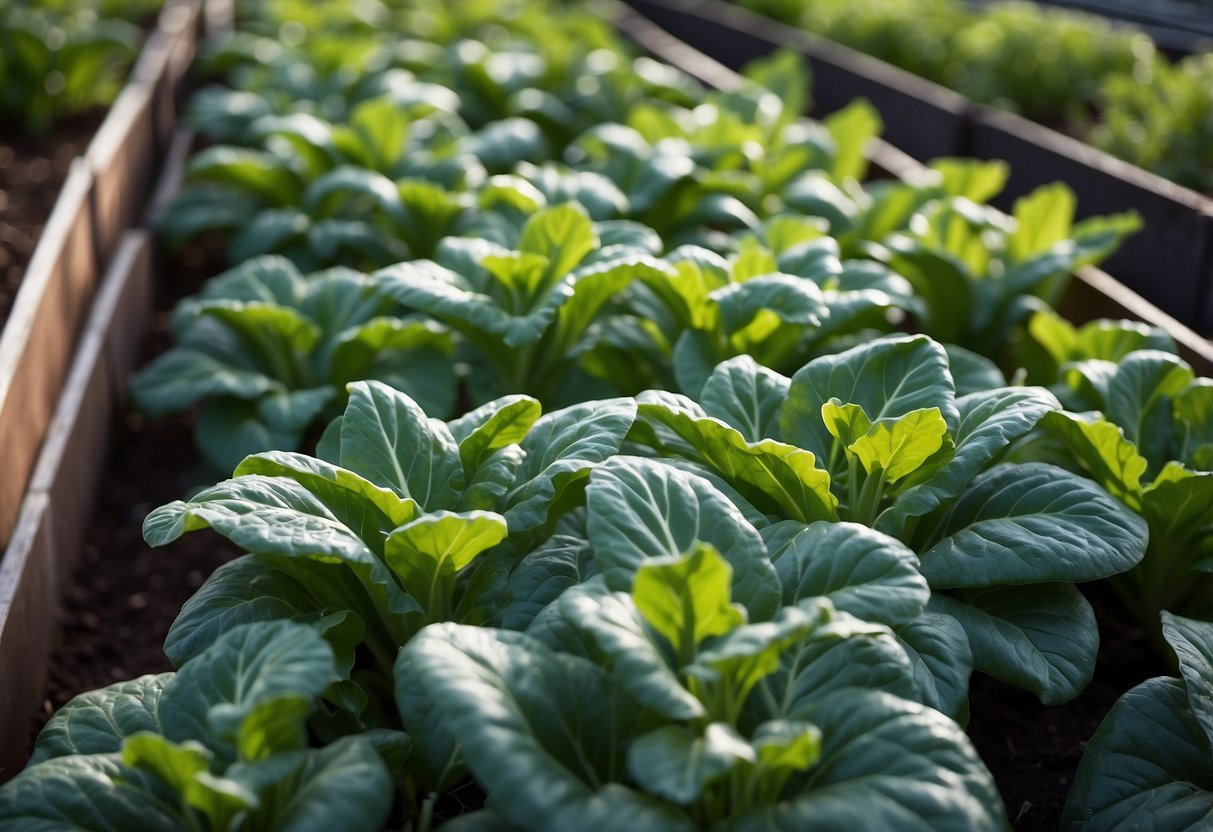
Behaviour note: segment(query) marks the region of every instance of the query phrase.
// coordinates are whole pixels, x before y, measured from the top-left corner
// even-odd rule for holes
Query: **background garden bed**
[[[1047,128],[994,108],[974,105],[952,91],[866,55],[719,0],[628,0],[630,5],[676,37],[709,54],[732,69],[783,46],[804,54],[813,72],[816,114],[825,114],[841,108],[858,96],[868,98],[884,119],[886,140],[921,161],[948,155],[1007,160],[1011,169],[1008,186],[992,203],[1005,209],[1016,199],[1044,182],[1063,180],[1077,193],[1079,217],[1110,211],[1138,210],[1146,223],[1142,231],[1132,236],[1104,265],[1109,274],[1183,324],[1203,334],[1213,330],[1213,199],[1175,184]]]

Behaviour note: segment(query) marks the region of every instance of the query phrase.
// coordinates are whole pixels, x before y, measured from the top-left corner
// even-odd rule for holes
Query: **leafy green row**
[[[943,161],[930,184],[857,187],[863,141],[873,132],[862,107],[824,133],[795,120],[755,86],[704,106],[641,99],[628,113],[634,123],[592,126],[563,149],[569,169],[552,163],[491,175],[477,153],[459,153],[487,169],[481,184],[456,183],[458,236],[437,233],[427,256],[366,274],[340,267],[306,278],[287,258],[248,261],[185,303],[173,315],[182,342],[139,385],[148,401],[173,409],[205,396],[201,435],[219,458],[256,448],[232,478],[158,509],[145,522],[145,537],[156,546],[212,528],[249,553],[218,570],[183,610],[165,643],[180,673],[122,684],[73,700],[41,735],[34,762],[0,793],[0,821],[15,828],[433,828],[441,796],[471,774],[488,796],[483,809],[449,820],[450,830],[605,829],[1006,829],[1007,822],[989,775],[955,720],[967,721],[967,681],[974,668],[1033,691],[1046,703],[1076,696],[1091,676],[1099,633],[1075,582],[1170,568],[1201,544],[1204,520],[1188,516],[1180,547],[1153,547],[1156,518],[1144,506],[1162,481],[1204,482],[1210,426],[1204,391],[1156,332],[1109,324],[1076,330],[1036,311],[1074,265],[1101,256],[1133,222],[1123,218],[1071,228],[1072,198],[1057,187],[1022,200],[1012,218],[981,205],[1003,182],[1002,166]],[[309,25],[345,20],[333,49],[356,42],[375,22],[418,12],[451,44],[469,36],[465,23],[488,18],[508,39],[521,29],[470,3],[466,19],[415,3],[345,18],[334,6],[313,7]],[[373,96],[324,121],[333,147],[346,154],[401,107]],[[357,178],[380,174],[387,183],[350,196],[335,188],[351,223],[404,193],[386,153],[362,154]],[[290,108],[256,115],[310,125],[266,145],[290,146],[286,178],[330,158],[315,125]],[[755,70],[763,85],[803,102],[803,83],[782,57]],[[664,187],[730,208],[690,220],[661,202]],[[453,145],[518,115],[496,112],[463,121]],[[1072,812],[1103,812],[1109,791],[1076,789]],[[1042,387],[1010,385],[980,348]],[[764,179],[762,140],[791,160]],[[312,456],[281,447],[307,447],[309,429],[335,415]],[[902,315],[929,335],[881,335]],[[268,195],[258,162],[243,170]],[[650,214],[623,219],[643,194]],[[1160,820],[1179,789],[1156,798]]]

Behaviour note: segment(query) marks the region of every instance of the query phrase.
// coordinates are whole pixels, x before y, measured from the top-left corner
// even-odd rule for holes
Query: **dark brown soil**
[[[970,691],[971,721],[967,732],[996,780],[1014,828],[1019,832],[1056,832],[1067,794],[1086,744],[1117,698],[1137,684],[1153,676],[1174,675],[1170,667],[1150,650],[1144,634],[1132,621],[1105,585],[1093,584],[1082,587],[1095,610],[1101,629],[1101,642],[1095,676],[1083,693],[1070,703],[1055,707],[1043,706],[1035,696],[981,674],[974,674]]]
[[[4,325],[27,265],[68,173],[73,159],[83,154],[105,115],[105,110],[98,110],[57,122],[52,136],[27,137],[10,125],[0,126],[0,329]]]

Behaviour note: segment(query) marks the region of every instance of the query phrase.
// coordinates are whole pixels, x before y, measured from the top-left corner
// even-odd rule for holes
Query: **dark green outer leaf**
[[[865,620],[894,626],[908,622],[923,611],[930,594],[926,581],[919,572],[917,558],[910,549],[894,539],[860,525],[849,523],[815,522],[806,527],[771,554],[783,588],[783,604],[788,605],[816,596],[828,597],[836,608]]]
[[[705,384],[699,398],[704,410],[707,414],[723,421],[740,432],[747,441],[756,442],[766,438],[779,439],[778,415],[783,403],[787,396],[790,380],[775,372],[759,365],[750,356],[738,356],[718,365]]]
[[[1213,816],[1213,752],[1196,719],[1191,715],[1183,682],[1176,679],[1155,678],[1136,686],[1117,701],[1087,746],[1070,791],[1060,827],[1067,832],[1106,832],[1145,829],[1161,832],[1197,832],[1208,828]]]
[[[722,827],[730,832],[853,832],[973,832],[1008,829],[1001,800],[987,770],[958,726],[938,712],[880,692],[858,692],[851,690],[821,699],[806,711],[806,718],[823,729],[821,763],[811,769],[799,792],[781,803],[746,813]]]
[[[977,478],[951,509],[945,519],[945,538],[921,554],[921,569],[934,589],[1097,579],[1128,570],[1140,561],[1145,551],[1147,531],[1145,522],[1093,483],[1056,467],[1040,463],[995,466]]]
[[[931,597],[929,610],[955,617],[964,629],[972,652],[974,668],[1034,693],[1047,705],[1063,704],[1077,696],[1092,678],[1099,644],[1099,636],[1093,610],[1074,585],[1057,583],[1018,587],[996,587],[959,593],[957,598],[937,593]]]
[[[550,505],[568,479],[584,472],[618,452],[636,417],[636,402],[628,397],[577,405],[544,415],[535,424],[521,445],[527,456],[515,476],[516,489],[508,496],[509,507],[505,514],[512,532],[540,527],[548,517]]]
[[[376,484],[390,489],[403,497],[411,497],[426,510],[451,509],[457,503],[463,472],[456,442],[444,423],[430,419],[418,405],[406,396],[379,382],[369,381],[350,384],[350,400],[340,425],[340,464]]]
[[[922,516],[962,493],[979,473],[985,467],[1014,440],[1028,433],[1045,414],[1060,407],[1055,397],[1043,388],[1004,388],[973,393],[957,399],[959,421],[952,436],[956,448],[953,457],[926,481],[903,494],[891,508],[878,518],[876,527],[891,534],[899,534],[908,518]]]
[[[1176,653],[1179,660],[1179,668],[1186,688],[1192,714],[1201,726],[1210,746],[1213,746],[1213,623],[1186,618],[1162,611],[1163,634]]]
[[[779,606],[779,581],[760,536],[729,500],[702,478],[655,461],[629,457],[615,457],[597,468],[587,489],[589,540],[595,551],[595,559],[610,586],[617,591],[630,591],[635,572],[648,558],[682,554],[698,541],[710,543],[723,555],[733,569],[733,600],[746,606],[753,621],[770,618]]]
[[[0,790],[0,827],[15,832],[174,832],[189,827],[177,808],[177,801],[167,788],[153,778],[122,766],[115,755],[96,754],[56,758],[25,770]]]
[[[427,627],[403,649],[438,714],[462,746],[464,759],[490,795],[502,798],[493,805],[514,825],[539,832],[591,829],[607,832],[672,832],[695,829],[688,819],[667,806],[602,777],[617,752],[611,746],[610,729],[613,707],[605,673],[585,660],[553,653],[531,638],[519,634],[446,624]]]
[[[57,711],[40,733],[29,765],[35,765],[49,759],[80,754],[106,754],[119,752],[125,738],[141,731],[159,731],[158,702],[165,685],[174,677],[172,673],[144,676],[78,695]]]

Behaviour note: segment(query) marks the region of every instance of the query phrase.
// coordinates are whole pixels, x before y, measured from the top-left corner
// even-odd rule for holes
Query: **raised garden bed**
[[[196,457],[184,447],[187,421],[152,423],[129,412],[121,419],[112,483],[103,497],[104,515],[87,533],[78,507],[92,502],[92,480],[64,475],[63,460],[86,460],[88,468],[98,466],[103,444],[95,431],[81,431],[84,414],[111,411],[134,352],[134,323],[116,323],[122,297],[146,298],[150,248],[142,233],[126,233],[116,249],[112,270],[127,277],[105,279],[25,504],[14,540],[19,554],[0,563],[0,588],[19,587],[6,623],[0,624],[0,678],[14,678],[8,667],[34,668],[14,687],[15,701],[35,697],[31,680],[45,664],[47,636],[35,631],[39,611],[53,607],[65,586],[71,555],[84,542],[85,561],[70,597],[90,607],[67,616],[71,641],[58,656],[65,660],[44,700],[54,708],[79,687],[95,686],[138,673],[168,669],[146,649],[157,641],[181,596],[193,590],[209,570],[228,559],[234,550],[193,534],[177,542],[175,551],[148,555],[134,528],[150,508],[177,495],[191,476]],[[974,712],[1007,714],[998,727],[988,718],[975,723],[971,735],[998,779],[1010,816],[1019,830],[1050,828],[1061,810],[1065,782],[1077,761],[1076,743],[1088,736],[1114,699],[1129,685],[1167,670],[1154,660],[1126,661],[1123,654],[1138,651],[1144,641],[1142,633],[1131,626],[1108,629],[1093,683],[1080,698],[1061,708],[1045,708],[1030,694],[1009,694],[1005,685],[977,677],[971,694]],[[1095,270],[1085,270],[1071,289],[1067,302],[1090,314],[1092,297],[1111,310],[1129,310],[1169,329],[1181,349],[1203,370],[1203,344]],[[724,89],[735,85],[737,78],[637,19],[623,17],[619,24],[653,53]],[[875,142],[872,160],[877,169],[911,179],[926,173],[893,148]],[[191,291],[192,278],[215,272],[212,248],[192,250],[193,263],[173,268],[186,282],[174,291]],[[144,587],[135,583],[154,559],[177,558],[172,586],[159,574]],[[91,672],[70,671],[65,663],[89,651],[96,646]],[[1102,587],[1092,597],[1103,619],[1117,602]],[[127,569],[97,577],[109,558],[124,554]],[[138,641],[132,656],[105,648],[103,641]],[[481,804],[474,795],[461,792],[454,811],[476,810]],[[170,444],[171,450],[146,460],[147,441]],[[164,313],[173,298],[161,298],[157,340],[164,343]],[[442,649],[438,635],[419,635],[428,649]],[[445,810],[428,800],[424,811],[441,818]],[[611,466],[607,477],[630,471],[624,462]],[[590,487],[602,493],[610,479],[596,478]],[[448,630],[459,639],[470,638],[462,627]],[[500,649],[512,652],[520,642],[506,641]],[[294,640],[300,626],[279,633]],[[187,138],[177,138],[178,150],[189,144]],[[29,709],[47,715],[45,704]],[[409,654],[426,661],[420,648]],[[151,468],[172,473],[159,478]]]
[[[0,339],[0,453],[7,463],[0,494],[0,666],[7,683],[0,693],[0,707],[8,714],[25,712],[42,698],[49,649],[56,643],[56,632],[45,623],[54,614],[89,523],[113,410],[122,399],[150,302],[153,245],[145,232],[135,233],[150,199],[153,175],[168,152],[177,105],[202,27],[202,2],[174,0],[164,7],[124,88],[79,159],[75,160],[30,260]],[[0,770],[10,773],[25,760],[25,729],[20,718],[0,728]]]
[[[884,119],[888,141],[922,161],[947,155],[1008,160],[1012,172],[1007,188],[995,201],[1001,208],[1044,182],[1066,181],[1077,195],[1080,213],[1138,210],[1146,225],[1105,264],[1108,273],[1185,325],[1207,334],[1213,329],[1213,200],[1114,158],[1076,140],[1003,111],[971,104],[951,91],[861,53],[776,22],[721,0],[636,0],[629,4],[677,37],[734,68],[784,45],[806,56],[816,78],[815,101],[821,114],[832,112],[860,95],[872,101]]]

